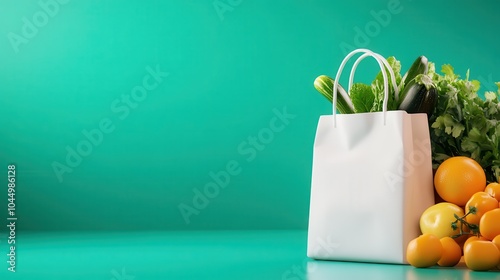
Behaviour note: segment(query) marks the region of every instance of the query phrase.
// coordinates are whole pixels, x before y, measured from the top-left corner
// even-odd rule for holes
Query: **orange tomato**
[[[489,241],[489,240],[482,236],[478,237],[479,236],[470,236],[464,243],[462,248],[465,248],[467,244],[473,241],[479,240],[482,241]]]
[[[459,245],[462,251],[462,255],[463,253],[463,247],[468,238],[469,238],[473,235],[464,234],[456,238],[454,238],[455,242]]]
[[[493,197],[499,201],[500,201],[500,184],[496,182],[491,182],[493,183],[488,184],[485,189],[484,192],[488,193],[489,195]]]
[[[465,211],[468,212],[470,207],[476,207],[476,214],[470,214],[466,217],[466,221],[471,224],[478,224],[482,216],[487,212],[494,209],[497,209],[499,203],[496,199],[485,192],[478,192],[473,194],[467,203],[465,207]]]
[[[492,241],[492,243],[494,243],[500,251],[500,235],[497,235]],[[499,264],[497,266],[498,269],[500,269],[500,261]]]
[[[464,206],[474,193],[485,190],[486,184],[486,177],[483,168],[474,160],[470,158],[462,156],[458,156],[449,158],[440,164],[434,176],[434,182],[435,188],[439,196],[446,201],[453,203],[459,206]]]
[[[495,244],[490,241],[475,240],[468,243],[464,246],[464,259],[466,266],[470,269],[477,271],[484,271],[492,269],[496,267],[500,261],[500,251]]]
[[[481,218],[479,224],[480,234],[489,240],[493,240],[497,235],[500,235],[500,208],[496,208],[485,213]]]
[[[462,251],[459,245],[453,238],[449,237],[444,237],[440,239],[441,244],[443,247],[443,253],[440,259],[437,263],[439,266],[446,267],[450,267],[454,266],[459,263],[460,260],[462,255]]]
[[[424,267],[428,267],[436,265],[441,258],[444,250],[439,238],[434,235],[430,234],[423,234],[409,242],[407,248],[406,257],[409,264],[415,267],[423,268]]]
[[[496,245],[499,250],[500,250],[500,235],[498,235],[494,238],[493,238],[492,242]]]

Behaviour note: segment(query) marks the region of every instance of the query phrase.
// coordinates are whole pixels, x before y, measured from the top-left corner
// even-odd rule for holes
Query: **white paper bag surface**
[[[314,259],[390,263],[406,263],[406,247],[409,241],[420,234],[419,219],[422,212],[434,203],[432,167],[429,131],[426,114],[409,114],[403,111],[386,111],[369,113],[332,115],[320,116],[314,144],[309,221],[307,255]]]

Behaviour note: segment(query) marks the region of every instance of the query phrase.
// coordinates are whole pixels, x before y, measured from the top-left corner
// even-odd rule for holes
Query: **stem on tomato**
[[[465,220],[468,215],[477,213],[477,208],[472,206],[471,206],[468,211],[464,216],[460,217],[457,215],[455,215],[456,220],[450,224],[452,225],[451,226],[454,230],[459,229],[459,234],[457,234],[450,237],[454,238],[457,238],[463,235],[475,235],[479,237],[480,234],[478,225],[469,223]],[[469,231],[464,231],[464,226],[468,227]],[[457,223],[459,223],[460,227],[457,226]]]

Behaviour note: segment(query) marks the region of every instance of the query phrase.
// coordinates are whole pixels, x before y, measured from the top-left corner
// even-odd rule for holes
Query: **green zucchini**
[[[398,108],[400,110],[404,110],[409,113],[426,113],[429,120],[432,115],[436,106],[438,96],[436,88],[433,86],[429,86],[423,83],[419,83],[416,79],[412,79],[409,84],[405,86],[405,91],[406,93]]]
[[[400,89],[398,98],[400,106],[403,99],[404,100],[408,90],[409,90],[409,85],[418,75],[423,74],[427,74],[428,68],[428,61],[426,57],[424,56],[419,56],[413,63],[403,77],[399,86]]]
[[[419,56],[413,63],[403,77],[401,83],[403,87],[399,94],[399,104],[398,109],[407,111],[409,113],[426,113],[429,119],[433,112],[437,102],[437,92],[434,84],[433,84],[431,79],[426,76],[428,71],[428,59],[424,56]]]
[[[331,102],[333,102],[333,90],[334,80],[326,75],[320,75],[315,79],[314,83],[314,87],[324,96]],[[353,109],[349,105],[343,97],[342,92],[347,95],[347,93],[343,87],[339,83],[337,93],[337,110],[342,114],[349,114],[354,113]]]
[[[414,78],[420,74],[427,74],[428,68],[428,59],[424,56],[419,56],[413,63],[403,77],[402,80],[404,84],[408,83],[414,79]]]

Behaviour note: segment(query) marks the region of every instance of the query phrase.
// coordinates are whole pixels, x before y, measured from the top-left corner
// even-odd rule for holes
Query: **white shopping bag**
[[[406,247],[409,241],[420,234],[419,219],[424,210],[434,203],[432,164],[427,114],[409,114],[404,111],[387,111],[388,81],[384,68],[390,73],[394,82],[394,75],[386,60],[382,56],[365,49],[359,49],[348,54],[342,63],[335,79],[333,110],[333,114],[320,117],[314,143],[307,256],[313,259],[406,264]],[[357,53],[364,53],[353,66],[353,71],[360,60],[367,56],[375,58],[384,74],[385,98],[382,112],[351,114],[336,114],[336,90],[341,73],[347,61]],[[349,84],[352,84],[352,70]]]

